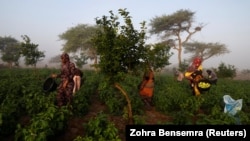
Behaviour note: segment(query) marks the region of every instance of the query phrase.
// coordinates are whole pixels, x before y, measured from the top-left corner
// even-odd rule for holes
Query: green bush
[[[218,77],[223,78],[234,78],[236,75],[236,69],[234,65],[228,65],[230,64],[226,65],[226,64],[222,62],[219,66],[217,72],[216,72],[218,76]]]

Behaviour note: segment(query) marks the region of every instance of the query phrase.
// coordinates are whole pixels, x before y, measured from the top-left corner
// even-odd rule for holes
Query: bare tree
[[[178,60],[179,66],[181,66],[182,56],[182,44],[187,42],[191,37],[193,35],[197,32],[202,30],[201,29],[205,26],[203,24],[199,24],[199,26],[193,27],[194,20],[194,16],[195,12],[191,12],[190,10],[184,10],[182,9],[170,15],[167,15],[157,16],[152,19],[151,18],[150,25],[151,26],[150,33],[152,34],[156,34],[161,37],[161,40],[174,49],[177,50],[178,54]]]

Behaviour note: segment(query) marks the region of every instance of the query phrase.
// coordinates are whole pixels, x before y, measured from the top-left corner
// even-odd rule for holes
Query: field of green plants
[[[59,70],[46,68],[38,69],[0,69],[0,76],[1,80],[0,87],[0,140],[3,141],[10,138],[16,141],[42,141],[51,140],[66,129],[68,121],[73,117],[83,117],[89,112],[89,107],[91,104],[91,96],[97,93],[101,101],[108,107],[108,111],[99,113],[95,118],[89,119],[88,123],[82,125],[85,129],[81,136],[77,136],[74,141],[116,140],[117,141],[122,140],[119,136],[119,132],[114,123],[108,120],[107,115],[115,115],[125,119],[128,119],[127,103],[125,98],[120,91],[102,81],[104,78],[102,74],[89,70],[84,70],[84,83],[80,90],[75,95],[72,105],[65,106],[59,109],[55,104],[56,91],[48,93],[43,91],[43,82],[53,73],[59,73]],[[177,82],[172,74],[156,73],[155,80],[155,92],[153,102],[157,111],[163,114],[170,116],[172,120],[157,123],[160,124],[186,125],[200,125],[204,124],[215,125],[246,125],[250,124],[250,80],[245,80],[219,79],[218,84],[211,87],[210,91],[204,93],[198,97],[192,95],[192,92],[187,81]],[[128,95],[131,102],[134,124],[147,124],[143,116],[146,111],[137,91],[137,87],[142,77],[140,76],[135,77],[128,74],[124,79],[121,85]],[[243,99],[243,104],[242,109],[236,115],[232,116],[224,112],[225,104],[223,100],[223,95],[230,95],[234,100]],[[61,81],[58,78],[57,83]]]

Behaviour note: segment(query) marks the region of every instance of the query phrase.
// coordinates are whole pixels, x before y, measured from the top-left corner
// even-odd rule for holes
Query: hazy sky
[[[63,43],[63,41],[60,41],[58,35],[79,24],[95,24],[95,17],[110,16],[109,11],[111,10],[116,14],[118,14],[118,9],[122,8],[123,10],[125,7],[132,17],[132,21],[135,27],[139,30],[139,23],[143,21],[149,24],[150,20],[156,16],[167,15],[171,14],[181,9],[187,9],[195,12],[195,20],[197,23],[202,23],[206,24],[202,31],[193,36],[191,39],[202,42],[218,42],[226,45],[231,52],[222,56],[213,58],[204,62],[204,68],[213,67],[217,67],[221,62],[232,65],[239,69],[250,69],[250,13],[250,0],[163,0],[0,0],[0,37],[10,36],[20,41],[23,41],[20,35],[28,35],[30,38],[32,43],[39,44],[38,48],[42,51],[45,51],[46,59],[44,63],[52,57],[60,54]],[[177,64],[177,55],[171,57],[170,62],[173,64]],[[175,50],[171,51],[177,54]]]

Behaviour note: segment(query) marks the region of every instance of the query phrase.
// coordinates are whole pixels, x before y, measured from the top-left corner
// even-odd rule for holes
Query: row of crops
[[[106,114],[116,115],[126,119],[128,117],[126,109],[127,105],[125,98],[118,90],[103,81],[104,77],[100,74],[89,70],[84,71],[84,83],[82,88],[77,92],[72,104],[63,107],[59,109],[55,104],[55,100],[56,92],[46,93],[43,90],[43,82],[52,74],[60,71],[56,69],[0,69],[0,76],[1,80],[0,87],[0,140],[4,140],[11,136],[16,141],[22,140],[31,141],[51,140],[60,133],[64,131],[67,126],[68,120],[73,117],[84,117],[89,111],[89,105],[92,104],[90,99],[91,95],[98,93],[99,98],[108,106],[108,112],[104,113],[100,113],[98,117],[89,120],[89,123],[84,125],[85,131],[82,135],[75,138],[75,141],[88,140],[120,140],[118,132],[113,123],[106,118]],[[250,124],[250,81],[244,80],[219,79],[218,84],[212,86],[209,92],[206,92],[198,97],[193,96],[187,81],[177,82],[172,75],[156,73],[155,92],[153,101],[156,109],[162,113],[172,117],[172,120],[157,124],[192,125],[208,124],[217,125],[226,124],[230,125],[241,124],[243,125]],[[144,106],[137,92],[137,85],[139,84],[141,77],[128,75],[121,84],[121,85],[128,94],[131,102],[134,120],[134,124],[146,124],[144,117]],[[242,109],[236,115],[232,116],[224,112],[225,104],[223,100],[223,95],[229,95],[234,99],[243,99],[243,104]]]

